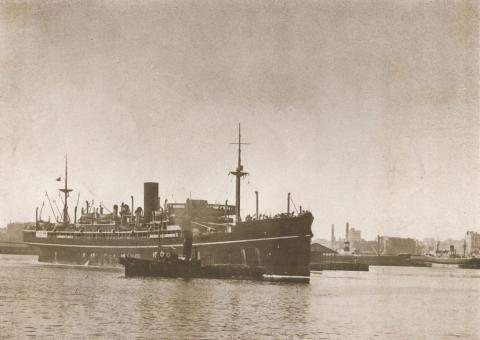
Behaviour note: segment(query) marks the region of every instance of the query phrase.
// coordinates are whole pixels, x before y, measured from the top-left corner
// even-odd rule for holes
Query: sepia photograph
[[[0,9],[0,339],[480,339],[480,125],[479,2],[475,0],[157,0],[1,0]]]

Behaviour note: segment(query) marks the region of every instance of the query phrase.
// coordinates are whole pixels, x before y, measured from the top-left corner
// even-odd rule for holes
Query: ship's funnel
[[[152,212],[159,209],[158,194],[158,182],[144,182],[144,213],[145,223],[151,222],[152,218]]]

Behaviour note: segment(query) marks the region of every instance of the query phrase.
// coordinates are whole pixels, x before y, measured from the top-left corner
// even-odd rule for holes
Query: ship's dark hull
[[[311,227],[313,216],[309,213],[305,213],[300,216],[260,220],[240,223],[229,233],[213,233],[196,235],[193,240],[193,255],[205,265],[226,264],[241,264],[253,267],[264,267],[266,274],[273,275],[296,276],[309,276]],[[158,250],[159,241],[157,232],[140,231],[132,233],[118,233],[43,232],[33,231],[24,231],[24,241],[32,247],[39,256],[39,261],[48,262],[117,266],[121,255],[147,259],[152,259]],[[183,237],[162,238],[161,245],[178,254],[183,252]]]

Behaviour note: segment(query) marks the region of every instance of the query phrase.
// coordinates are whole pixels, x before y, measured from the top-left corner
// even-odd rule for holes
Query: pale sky
[[[63,1],[3,1],[0,8],[0,227],[11,221],[35,220],[35,207],[43,204],[45,190],[59,202],[55,178],[63,174],[64,153],[68,153],[73,207],[80,190],[80,200],[102,201],[109,207],[135,196],[135,205],[143,204],[143,181],[159,181],[160,198],[181,201],[189,196],[234,204],[234,178],[226,174],[235,168],[236,149],[228,143],[236,141],[238,122],[242,124],[244,140],[253,143],[243,149],[243,164],[250,175],[242,182],[242,216],[255,211],[255,189],[260,192],[260,211],[271,214],[286,210],[287,193],[291,191],[294,202],[313,212],[315,237],[329,238],[332,222],[342,236],[347,221],[368,239],[380,235],[422,237],[461,238],[467,229],[480,231],[480,200],[478,28],[478,6],[476,1],[233,1]],[[42,215],[46,219],[50,210],[47,204]]]

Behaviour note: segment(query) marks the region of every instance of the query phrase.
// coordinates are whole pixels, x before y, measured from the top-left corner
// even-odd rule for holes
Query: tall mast
[[[65,184],[64,189],[59,189],[60,191],[64,193],[65,198],[64,199],[63,219],[63,222],[64,226],[68,225],[69,221],[68,212],[68,204],[67,206],[68,194],[69,192],[73,191],[72,189],[68,189],[68,163],[67,156],[66,154],[65,161]]]
[[[243,171],[243,166],[241,163],[241,145],[243,144],[245,145],[250,143],[242,143],[241,140],[241,129],[240,124],[239,122],[238,138],[238,142],[236,143],[230,143],[233,144],[238,144],[238,163],[237,168],[235,171],[231,171],[230,174],[233,174],[236,178],[236,220],[238,223],[241,219],[240,214],[240,200],[241,192],[240,194],[241,189],[241,185],[240,181],[242,177],[248,174],[248,173]]]

